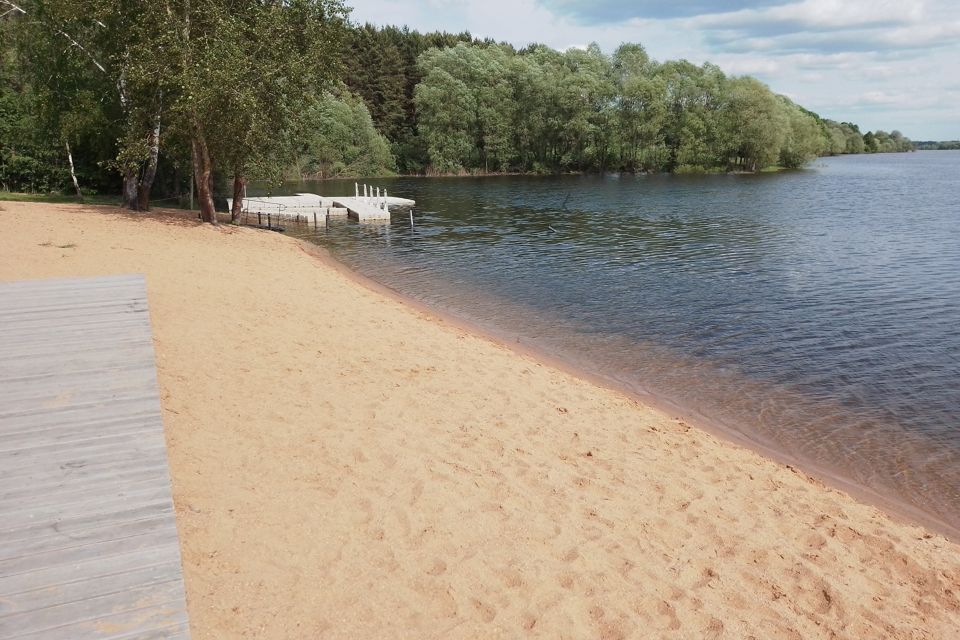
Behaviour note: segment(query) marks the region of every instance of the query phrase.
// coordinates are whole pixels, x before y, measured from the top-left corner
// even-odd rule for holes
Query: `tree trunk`
[[[149,210],[149,203],[152,186],[156,175],[158,162],[161,120],[159,108],[154,121],[154,126],[150,134],[148,163],[138,186],[138,202],[141,210]]]
[[[82,200],[83,196],[80,188],[78,182],[75,172],[71,149],[68,141],[65,140],[64,143],[68,161],[71,178],[78,198]]]
[[[216,214],[213,200],[212,177],[213,169],[208,147],[200,125],[195,124],[191,147],[194,167],[197,197],[200,210],[200,217],[202,221],[217,224]]]
[[[242,210],[246,179],[238,173],[234,175],[233,194],[233,198],[231,212],[231,222],[235,223],[239,223],[240,217]]]
[[[139,210],[138,185],[137,173],[135,167],[129,167],[124,170],[123,187],[123,207],[135,211]]]

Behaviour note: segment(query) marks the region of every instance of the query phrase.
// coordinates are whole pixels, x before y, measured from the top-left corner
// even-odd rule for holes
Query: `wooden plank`
[[[4,589],[11,593],[23,592],[38,588],[51,586],[51,577],[67,572],[75,576],[79,565],[86,563],[99,563],[113,557],[127,557],[129,567],[141,566],[140,563],[129,562],[129,558],[151,556],[159,550],[168,549],[177,543],[176,531],[172,527],[162,524],[141,534],[116,539],[78,544],[58,549],[51,549],[48,545],[36,552],[0,562],[0,568],[2,572]],[[28,601],[19,603],[18,608],[33,606]],[[99,567],[87,567],[85,572],[100,571]]]
[[[158,583],[148,583],[129,589],[19,613],[15,612],[3,617],[8,622],[10,634],[3,636],[10,640],[38,635],[53,640],[60,638],[73,640],[79,637],[109,638],[122,633],[129,633],[138,629],[169,625],[183,621],[186,617],[182,607],[177,607],[177,603],[183,596],[182,582],[177,579]]]
[[[83,473],[70,477],[39,477],[30,473],[23,474],[16,484],[15,488],[3,492],[0,506],[9,500],[12,505],[24,498],[34,496],[39,493],[61,492],[65,499],[69,499],[71,492],[79,491],[85,493],[102,490],[120,483],[135,481],[141,477],[151,477],[156,483],[167,477],[167,467],[163,461],[144,461],[135,466],[116,468],[108,463],[97,466],[88,466],[82,469]]]
[[[64,423],[75,424],[120,419],[131,419],[135,416],[142,416],[149,412],[152,415],[159,415],[159,408],[144,405],[142,398],[134,397],[132,398],[118,398],[105,406],[101,403],[89,403],[72,397],[67,404],[54,403],[50,406],[26,411],[0,413],[0,420],[6,429],[21,431],[54,427]]]
[[[139,274],[0,284],[0,585],[0,637],[25,640],[155,638],[189,638],[181,564],[166,455],[144,279]]]
[[[109,582],[97,578],[58,583],[55,588],[41,587],[31,590],[28,594],[30,599],[22,599],[20,606],[25,606],[30,608],[18,611],[6,610],[4,604],[0,602],[0,612],[9,615],[15,613],[24,614],[45,608],[77,602],[93,597],[105,596],[129,589],[172,581],[179,568],[170,562],[150,566],[138,567],[111,577]]]
[[[17,573],[0,577],[0,593],[4,594],[5,605],[11,611],[28,607],[30,600],[29,594],[38,589],[51,589],[63,584],[87,580],[108,585],[119,575],[137,568],[170,563],[171,549],[176,548],[176,542],[169,542],[165,544],[148,544],[143,548],[133,548],[126,552],[102,557],[88,557],[72,564],[60,564],[37,568],[27,573]],[[0,630],[4,629],[4,616],[0,613]]]
[[[87,528],[71,531],[69,536],[64,536],[57,532],[53,532],[27,539],[13,542],[0,550],[0,563],[38,554],[65,550],[81,546],[105,543],[127,538],[146,535],[176,535],[176,531],[166,514],[154,514],[147,518],[128,520],[122,523],[114,523],[94,525]]]

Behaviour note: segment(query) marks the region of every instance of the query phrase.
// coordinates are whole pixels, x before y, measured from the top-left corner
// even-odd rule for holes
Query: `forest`
[[[914,150],[914,144],[898,131],[862,133],[855,124],[824,119],[748,76],[728,76],[713,64],[696,65],[684,60],[657,62],[638,44],[624,44],[608,55],[595,45],[561,52],[539,44],[522,49],[467,34],[422,33],[404,28],[351,24],[348,8],[338,0],[167,0],[163,2],[118,3],[113,0],[0,0],[0,190],[38,193],[117,194],[128,209],[148,209],[151,202],[180,203],[194,190],[203,220],[213,221],[216,198],[241,194],[247,182],[396,174],[457,175],[497,173],[758,171],[769,167],[798,168],[820,155]]]
[[[960,140],[953,140],[949,141],[918,141],[914,143],[917,150],[960,150]]]
[[[505,172],[628,171],[755,171],[774,165],[795,169],[818,155],[911,151],[914,144],[897,130],[862,133],[856,124],[825,119],[771,91],[766,85],[750,77],[729,77],[713,64],[697,66],[683,60],[658,63],[638,44],[623,44],[609,57],[596,46],[559,52],[539,44],[518,51],[508,44],[470,38],[470,34],[426,34],[394,27],[378,28],[370,24],[352,27],[347,37],[346,85],[367,104],[376,128],[388,138],[399,172],[419,174],[468,174]]]

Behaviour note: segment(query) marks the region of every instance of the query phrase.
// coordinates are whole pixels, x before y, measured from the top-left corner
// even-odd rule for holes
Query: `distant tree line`
[[[466,34],[422,33],[404,28],[351,25],[341,0],[170,0],[131,4],[105,0],[0,0],[0,190],[120,193],[129,209],[147,208],[152,199],[184,195],[193,185],[204,219],[213,220],[214,193],[240,195],[247,181],[392,174],[600,171],[755,171],[773,164],[797,168],[817,155],[910,150],[914,145],[897,131],[861,133],[856,125],[822,119],[750,77],[727,77],[718,67],[681,61],[653,62],[641,46],[628,44],[605,56],[596,46],[559,52],[538,44],[521,50]]]
[[[919,150],[960,150],[960,140],[955,140],[951,141],[915,141],[915,147]]]
[[[624,44],[608,57],[595,46],[561,52],[537,44],[518,51],[508,44],[471,39],[468,34],[422,34],[404,29],[366,25],[353,29],[347,39],[352,51],[345,81],[367,103],[376,126],[389,140],[400,171],[414,173],[542,172],[577,171],[671,171],[756,170],[773,164],[797,168],[818,155],[912,150],[912,143],[897,131],[861,133],[857,125],[823,119],[749,77],[728,77],[715,65],[696,66],[684,60],[661,63],[651,60],[641,45]]]

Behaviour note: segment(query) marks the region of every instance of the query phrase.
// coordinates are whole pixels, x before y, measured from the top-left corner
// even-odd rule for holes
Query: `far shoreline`
[[[443,178],[541,177],[579,176],[629,175],[634,176],[650,175],[655,176],[695,176],[718,175],[757,175],[768,173],[803,171],[820,159],[853,156],[869,156],[893,154],[909,154],[924,150],[912,149],[911,150],[862,153],[847,153],[818,156],[809,161],[806,165],[794,168],[777,165],[771,165],[752,171],[740,169],[706,169],[675,171],[636,171],[620,170],[586,171],[582,170],[537,172],[531,171],[473,171],[434,173],[400,173],[385,175],[355,176],[351,175],[319,177],[313,176],[284,178],[283,183],[314,182],[324,182],[342,180],[353,180]]]

